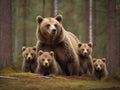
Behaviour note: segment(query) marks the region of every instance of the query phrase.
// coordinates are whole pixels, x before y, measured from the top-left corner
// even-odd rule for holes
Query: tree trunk
[[[14,52],[15,50],[15,55],[17,55],[18,51],[18,33],[19,35],[18,30],[18,21],[19,9],[19,0],[16,0],[16,11],[15,24],[15,48]]]
[[[86,31],[86,42],[90,41],[89,40],[89,0],[85,0],[85,12],[86,10],[85,15],[85,20],[86,18],[85,23],[86,27],[85,25]]]
[[[93,44],[95,48],[96,42],[96,0],[93,0],[93,18],[94,16],[93,21]]]
[[[87,35],[86,40],[88,43],[89,41],[92,42],[93,41],[92,38],[92,0],[86,0],[86,6],[85,4],[86,8],[86,33],[87,34],[86,37]]]
[[[12,22],[11,23],[12,18],[11,13],[11,0],[0,0],[0,69],[6,66],[6,65],[10,65],[12,61],[12,30],[11,26]]]
[[[23,46],[26,46],[26,17],[27,19],[26,13],[27,9],[26,11],[27,4],[27,0],[23,0]]]
[[[113,75],[116,70],[118,65],[118,61],[116,57],[117,57],[117,52],[116,54],[117,49],[116,42],[116,34],[117,36],[116,31],[116,9],[115,11],[116,5],[116,0],[107,0],[108,2],[108,27],[107,31],[108,35],[108,39],[107,42],[108,40],[107,47],[107,57],[108,61],[107,59],[108,67],[110,68],[108,68],[110,75]]]
[[[51,17],[55,17],[57,14],[57,0],[51,0]]]

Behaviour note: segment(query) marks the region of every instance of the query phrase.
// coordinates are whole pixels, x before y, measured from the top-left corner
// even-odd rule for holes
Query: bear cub
[[[36,70],[36,74],[37,73],[41,74],[45,76],[50,74],[61,75],[62,73],[60,66],[59,66],[54,57],[54,52],[53,51],[47,52],[40,50],[38,53],[37,63],[38,63]]]
[[[22,49],[23,62],[22,66],[22,70],[25,72],[30,72],[34,73],[36,69],[37,65],[37,56],[36,47],[27,47],[23,46]]]
[[[80,68],[81,66],[80,70],[81,68],[80,72],[80,76],[81,74],[85,74],[92,75],[93,73],[93,68],[92,55],[92,49],[93,45],[90,41],[89,43],[79,43],[78,46],[78,52],[80,63]]]
[[[95,79],[99,79],[99,80],[103,78],[108,75],[108,73],[106,65],[106,59],[105,58],[99,59],[93,58],[94,71],[93,75],[94,73],[94,77]]]

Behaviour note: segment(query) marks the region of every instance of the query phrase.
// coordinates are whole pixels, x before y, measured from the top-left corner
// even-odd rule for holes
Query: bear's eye
[[[33,56],[33,53],[31,53],[31,56]]]
[[[45,61],[45,59],[42,59],[42,61]]]
[[[54,25],[57,29],[57,24],[55,24]]]
[[[100,67],[102,67],[102,64],[100,64]]]
[[[80,49],[83,51],[84,51],[84,49]]]
[[[46,27],[49,28],[50,26],[50,24],[47,24]]]
[[[50,59],[47,60],[50,61]]]
[[[28,56],[28,53],[26,53],[26,56]]]

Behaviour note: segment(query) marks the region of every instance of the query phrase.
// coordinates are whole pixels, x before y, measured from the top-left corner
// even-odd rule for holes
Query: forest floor
[[[7,68],[6,68],[2,70],[0,70],[0,90],[120,90],[120,78],[119,76],[115,77],[117,76],[110,78],[111,77],[107,78],[106,78],[102,80],[94,80],[89,76],[58,76],[53,75],[45,76],[41,76],[37,74],[28,73],[24,73],[20,71],[14,69],[14,68],[9,67]]]

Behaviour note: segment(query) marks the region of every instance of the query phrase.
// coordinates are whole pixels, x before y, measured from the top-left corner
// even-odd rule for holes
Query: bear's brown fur
[[[106,65],[106,59],[105,58],[99,59],[93,58],[94,72],[93,71],[94,77],[95,79],[99,79],[99,80],[108,75],[108,73]]]
[[[36,47],[27,47],[23,46],[22,49],[23,62],[22,66],[22,70],[26,72],[30,72],[34,73],[36,69],[37,65],[37,56]]]
[[[36,73],[38,73],[46,76],[47,75],[51,74],[60,75],[62,74],[62,71],[59,65],[56,61],[54,57],[54,52],[53,51],[47,52],[43,52],[41,49],[38,53],[37,63],[38,63],[36,70]]]
[[[93,45],[90,41],[89,43],[79,43],[78,46],[78,52],[79,56],[80,64],[81,69],[80,67],[81,71],[80,69],[80,74],[85,74],[92,75],[93,73],[93,68],[92,55],[92,49]]]
[[[37,45],[37,53],[39,50],[48,51],[54,51],[55,55],[55,58],[58,63],[59,63],[65,75],[78,75],[79,73],[79,68],[80,70],[79,63],[78,51],[77,48],[78,50],[77,44],[78,46],[79,41],[76,36],[72,33],[65,30],[62,25],[61,23],[62,19],[62,17],[63,16],[59,15],[55,17],[44,18],[40,16],[36,16],[38,17],[36,19],[38,23],[37,28],[36,35],[38,39],[37,43],[36,47]]]

